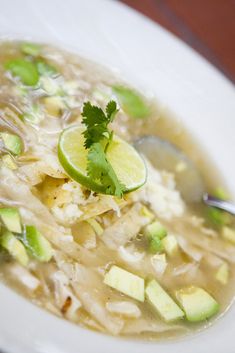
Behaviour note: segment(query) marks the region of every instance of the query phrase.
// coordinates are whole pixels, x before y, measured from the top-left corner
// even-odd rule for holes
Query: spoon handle
[[[222,200],[218,198],[212,196],[206,193],[203,196],[203,200],[206,205],[218,208],[219,209],[223,210],[233,215],[235,215],[235,204],[229,201]]]

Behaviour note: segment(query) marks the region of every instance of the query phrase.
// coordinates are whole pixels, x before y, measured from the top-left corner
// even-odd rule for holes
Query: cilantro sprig
[[[105,187],[107,193],[121,198],[126,187],[119,181],[115,172],[107,158],[106,153],[113,136],[113,131],[109,129],[108,125],[114,120],[117,112],[117,106],[115,101],[110,101],[106,107],[105,112],[99,107],[93,105],[89,102],[84,103],[82,114],[83,118],[82,123],[86,126],[86,130],[83,133],[85,140],[84,147],[88,149],[87,166],[87,173],[89,177],[98,181]]]
[[[86,125],[86,130],[84,131],[85,143],[85,148],[90,148],[93,143],[99,142],[105,138],[110,139],[112,132],[108,128],[108,124],[113,121],[118,110],[117,109],[116,102],[110,101],[106,107],[106,113],[99,107],[93,105],[89,102],[84,103],[82,115],[83,117],[82,123]]]

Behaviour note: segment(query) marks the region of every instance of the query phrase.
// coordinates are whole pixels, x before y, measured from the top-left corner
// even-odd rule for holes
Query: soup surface
[[[34,303],[58,316],[90,329],[115,335],[154,339],[177,337],[207,327],[213,319],[222,314],[230,305],[234,292],[235,234],[233,219],[224,212],[204,206],[201,202],[187,204],[178,190],[176,180],[187,166],[180,160],[173,172],[155,169],[145,157],[139,155],[131,145],[139,136],[155,135],[176,145],[193,161],[200,172],[207,190],[221,198],[229,198],[228,192],[221,188],[221,180],[191,136],[177,120],[173,119],[151,98],[142,95],[128,86],[117,76],[97,64],[49,46],[18,42],[2,42],[0,46],[0,162],[1,276],[3,281]]]

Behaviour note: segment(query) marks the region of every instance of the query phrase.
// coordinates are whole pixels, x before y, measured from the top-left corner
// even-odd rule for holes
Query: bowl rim
[[[216,69],[186,45],[158,25],[124,5],[110,0],[69,0],[65,3],[60,0],[33,2],[26,0],[17,3],[13,0],[9,0],[2,5],[0,16],[0,38],[30,39],[54,44],[92,59],[103,64],[124,76],[126,81],[148,93],[153,93],[162,104],[166,106],[184,121],[211,154],[219,168],[226,171],[229,187],[234,190],[235,171],[231,165],[228,150],[234,150],[233,132],[235,128],[235,90],[233,85]],[[78,352],[91,353],[95,350],[99,353],[118,353],[122,350],[134,353],[153,353],[157,347],[163,353],[171,353],[173,348],[175,353],[206,353],[209,346],[215,353],[219,353],[226,348],[226,353],[233,353],[235,349],[233,334],[234,328],[233,317],[235,310],[234,305],[226,315],[210,328],[198,335],[191,336],[183,340],[156,343],[130,340],[123,340],[86,330],[58,318],[34,306],[0,283],[1,292],[0,309],[2,316],[0,323],[0,348],[10,353],[73,353]],[[212,129],[213,134],[208,135]]]

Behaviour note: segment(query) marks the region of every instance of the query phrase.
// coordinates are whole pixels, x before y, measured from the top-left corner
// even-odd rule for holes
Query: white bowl
[[[231,189],[235,191],[235,170],[233,156],[235,149],[234,135],[235,129],[235,90],[231,83],[201,57],[163,29],[133,11],[113,1],[97,0],[42,0],[38,1],[26,0],[9,0],[1,3],[0,18],[0,36],[5,37],[30,39],[52,43],[74,51],[120,71],[125,78],[133,84],[154,93],[160,102],[167,106],[184,121],[209,153],[223,173]],[[0,284],[0,349],[10,353],[146,353],[160,352],[165,353],[206,353],[210,350],[214,353],[235,353],[235,328],[235,310],[234,305],[226,315],[203,333],[177,342],[155,343],[124,340],[103,335],[86,330],[55,317],[31,304],[4,286]]]

